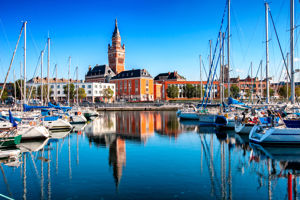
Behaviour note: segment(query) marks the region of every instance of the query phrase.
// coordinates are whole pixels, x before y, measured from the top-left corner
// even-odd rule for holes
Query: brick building
[[[123,71],[111,79],[110,83],[115,83],[116,87],[116,96],[118,100],[123,99],[123,100],[132,101],[153,101],[154,99],[154,88],[153,79],[149,73],[144,69],[135,69],[131,70]]]
[[[125,70],[125,44],[121,45],[121,38],[118,27],[117,22],[117,18],[115,21],[115,28],[112,37],[112,45],[108,44],[108,56],[109,66],[113,71],[116,75],[117,74]]]

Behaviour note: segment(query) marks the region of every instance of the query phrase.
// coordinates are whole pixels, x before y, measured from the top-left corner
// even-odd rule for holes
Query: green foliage
[[[40,87],[39,85],[37,91],[37,95],[36,95],[35,96],[32,91],[32,96],[34,99],[34,96],[38,97],[39,99],[41,96],[41,92],[43,87],[43,100],[47,99],[48,91],[48,85],[46,84],[45,86],[44,84],[42,88],[40,84]],[[52,94],[52,90],[49,86],[50,94],[50,95]],[[36,93],[36,91],[34,92]]]
[[[76,94],[75,87],[73,83],[70,84],[69,92],[69,96],[71,100],[74,99],[74,98]],[[67,97],[68,93],[68,85],[66,85],[62,88],[64,89],[64,93]]]
[[[231,84],[230,91],[230,96],[234,98],[238,98],[239,96],[240,89],[239,88],[237,85],[233,84],[232,86]],[[224,93],[226,98],[227,96],[228,98],[228,90],[226,87]]]
[[[15,90],[13,91],[13,96],[17,96],[15,97],[20,100],[21,99],[21,95],[23,93],[23,89],[20,88],[23,88],[24,84],[24,80],[18,79],[20,80],[15,81],[16,93],[15,95],[14,92],[15,94]],[[21,92],[22,89],[22,93]]]
[[[287,87],[285,86],[283,86],[279,88],[278,93],[281,97],[286,98],[287,94]],[[292,95],[291,94],[291,89],[289,85],[288,87],[288,96]]]
[[[177,86],[173,85],[169,85],[167,89],[167,96],[170,98],[177,98],[179,94],[179,90]]]
[[[183,88],[183,92],[185,97],[190,98],[192,98],[196,96],[196,87],[194,87],[194,86],[190,84],[186,84]]]
[[[5,88],[1,97],[1,100],[4,101],[8,98],[8,93],[6,89]],[[0,95],[2,91],[2,90],[1,88],[0,91]]]
[[[78,97],[79,99],[83,99],[86,98],[86,94],[84,88],[79,88],[78,91]]]
[[[273,96],[274,96],[275,92],[272,88],[269,88],[269,93],[270,97]],[[264,96],[266,96],[267,92],[266,93],[266,89],[264,89]]]
[[[103,97],[108,98],[106,99],[111,99],[113,97],[114,93],[112,89],[108,87],[109,88],[105,88],[103,91]]]

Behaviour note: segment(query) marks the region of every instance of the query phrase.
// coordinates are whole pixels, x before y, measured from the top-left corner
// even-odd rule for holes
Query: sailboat
[[[252,129],[250,134],[249,137],[250,141],[257,143],[270,143],[283,144],[300,143],[300,129],[298,126],[300,119],[298,118],[290,118],[286,119],[283,119],[284,125],[273,127],[275,126],[264,128],[260,126],[256,126]],[[291,33],[291,38],[290,36],[291,42],[291,47],[290,45],[291,51],[291,73],[291,103],[294,104],[295,102],[295,93],[294,70],[294,16],[294,0],[291,0],[290,3],[291,19],[290,23],[291,27],[290,31]]]

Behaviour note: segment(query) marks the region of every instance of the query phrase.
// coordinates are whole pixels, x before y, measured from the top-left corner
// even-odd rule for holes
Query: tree
[[[173,85],[169,85],[171,86],[168,86],[167,91],[167,96],[170,98],[177,98],[179,94],[179,90],[177,86]]]
[[[69,95],[70,99],[74,99],[74,98],[76,94],[75,87],[73,83],[71,83],[69,89]],[[64,89],[64,93],[67,97],[68,93],[68,85],[66,85],[62,88]]]
[[[192,98],[196,96],[196,92],[197,92],[195,87],[193,86],[194,85],[188,84],[183,87],[183,91],[185,95],[184,96],[188,98]]]
[[[275,92],[272,88],[269,88],[269,94],[270,96],[274,96]],[[266,96],[266,93],[267,95],[266,89],[264,89],[264,96]]]
[[[232,86],[231,84],[230,91],[230,96],[234,98],[238,98],[239,96],[240,89],[239,88],[237,85],[233,84]],[[228,89],[226,88],[224,92],[226,98],[227,96],[228,98],[228,91],[227,93]]]
[[[47,84],[45,85],[42,86],[44,87],[38,86],[37,93],[37,97],[39,97],[40,99],[41,95],[41,90],[42,92],[41,88],[43,88],[43,100],[47,99],[48,91],[48,85]],[[49,86],[50,94],[51,95],[52,94],[52,90]],[[34,96],[33,93],[32,96]]]
[[[82,100],[82,99],[86,98],[86,94],[84,88],[78,88],[78,99]]]
[[[15,91],[14,89],[13,96],[17,96],[15,97],[20,100],[21,99],[21,95],[23,92],[24,80],[18,79],[20,80],[15,81],[14,86],[15,84],[16,89],[16,93],[15,95]],[[21,87],[22,85],[22,89]]]
[[[114,93],[114,92],[111,88],[107,87],[109,88],[105,88],[103,91],[103,97],[104,97],[109,100],[110,99],[113,97]]]
[[[281,97],[286,98],[287,96],[287,87],[285,86],[283,86],[279,88],[278,93]],[[288,90],[288,95],[290,98],[291,93],[291,89],[289,85]]]
[[[1,100],[4,101],[8,98],[8,93],[6,88],[5,88],[1,97]],[[1,88],[0,90],[0,94],[1,94],[2,90]]]

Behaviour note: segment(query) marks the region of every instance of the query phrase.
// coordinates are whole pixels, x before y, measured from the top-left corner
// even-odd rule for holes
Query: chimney
[[[89,72],[91,69],[91,66],[90,64],[88,70],[89,68]]]

